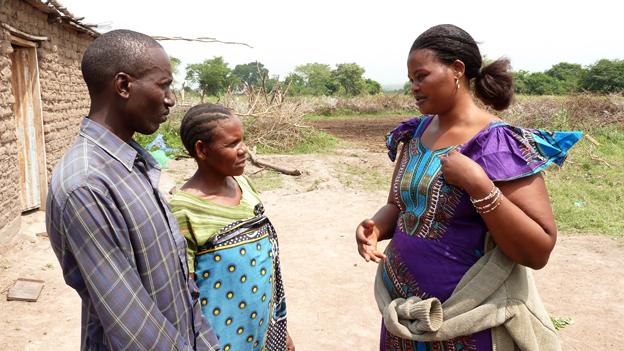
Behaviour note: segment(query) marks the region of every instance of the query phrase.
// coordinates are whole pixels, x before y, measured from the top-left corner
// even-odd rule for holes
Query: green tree
[[[403,86],[402,91],[404,95],[412,95],[412,92],[411,87],[412,83],[408,81]]]
[[[557,95],[565,93],[565,90],[561,81],[543,72],[534,72],[532,73],[524,71],[521,71],[514,73],[514,84],[515,92],[519,94],[536,95]]]
[[[297,66],[294,73],[303,79],[305,87],[303,93],[307,95],[313,95],[317,96],[324,95],[330,95],[333,89],[332,74],[330,66],[326,64],[316,63],[310,63],[298,66]]]
[[[206,60],[202,63],[188,65],[186,69],[186,80],[198,86],[201,93],[201,101],[203,102],[206,95],[211,96],[211,95],[215,96],[223,92],[230,83],[230,69],[222,57],[213,57],[215,58]]]
[[[552,66],[552,67],[544,73],[560,81],[564,93],[572,93],[580,91],[580,84],[582,77],[588,72],[579,64],[574,64],[562,62]]]
[[[587,91],[599,93],[609,93],[624,92],[624,60],[614,60],[602,59],[589,67],[586,73],[581,80],[581,88]]]
[[[237,77],[240,81],[245,83],[250,86],[257,86],[263,79],[267,79],[269,75],[269,70],[261,63],[256,61],[245,64],[240,64],[235,66],[231,73],[232,77]]]
[[[170,61],[172,72],[174,76],[178,73],[179,67],[181,63],[181,60],[175,57],[171,56],[170,59]]]
[[[530,73],[526,71],[522,70],[516,72],[512,72],[514,90],[516,94],[529,94],[528,89],[526,85],[526,78]]]
[[[281,89],[282,85],[280,83],[278,75],[273,75],[273,76],[265,80],[265,87],[268,92],[272,91],[277,85],[279,85]]]
[[[359,95],[365,89],[365,83],[363,76],[365,69],[355,63],[344,63],[342,64],[338,64],[332,74],[339,86],[341,92],[348,96],[352,96]]]
[[[381,93],[382,89],[380,83],[374,80],[370,79],[365,79],[364,83],[365,85],[365,92],[371,95],[376,95]]]
[[[304,78],[299,75],[295,73],[290,73],[284,80],[284,85],[286,88],[289,95],[298,96],[303,95],[306,88],[305,86],[305,82]]]

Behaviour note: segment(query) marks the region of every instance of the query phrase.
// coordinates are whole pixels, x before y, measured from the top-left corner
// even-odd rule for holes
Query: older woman
[[[206,103],[191,108],[184,117],[180,129],[180,134],[186,149],[195,160],[198,167],[197,171],[171,200],[172,210],[188,243],[189,270],[193,273],[200,290],[200,301],[203,313],[214,329],[224,351],[239,350],[295,350],[286,328],[286,306],[280,270],[278,243],[275,230],[266,216],[258,194],[243,173],[246,159],[246,152],[241,121],[225,106]]]

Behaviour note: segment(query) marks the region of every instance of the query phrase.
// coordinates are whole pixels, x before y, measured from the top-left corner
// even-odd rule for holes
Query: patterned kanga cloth
[[[224,206],[182,192],[177,194],[171,202],[175,216],[180,221],[181,230],[193,251],[189,256],[192,260],[197,282],[200,292],[200,302],[204,316],[211,324],[224,351],[245,350],[276,350],[281,351],[286,350],[287,333],[286,322],[286,305],[280,269],[278,244],[275,230],[267,217],[256,193],[249,182],[245,177],[235,177],[243,193],[239,206]],[[216,230],[213,224],[217,221],[215,216],[221,216],[220,220],[230,223]]]
[[[492,123],[465,144],[434,150],[429,149],[419,140],[422,134],[432,120],[433,116],[422,116],[402,123],[387,135],[387,144],[390,158],[395,161],[400,143],[405,145],[398,173],[392,183],[393,198],[401,210],[393,237],[386,250],[387,258],[384,262],[383,280],[393,299],[417,296],[423,299],[436,297],[443,302],[449,297],[464,274],[482,256],[486,230],[485,224],[472,205],[466,192],[445,182],[438,156],[455,149],[480,164],[491,179],[497,182],[508,181],[536,174],[552,163],[561,165],[569,148],[581,138],[581,132],[550,132],[520,128],[501,122]],[[389,333],[382,324],[380,350],[492,350],[490,330],[486,330],[448,341],[425,343],[402,339]]]

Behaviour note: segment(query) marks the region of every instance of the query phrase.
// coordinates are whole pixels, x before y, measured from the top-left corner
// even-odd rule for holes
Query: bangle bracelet
[[[494,198],[488,203],[482,206],[478,206],[474,205],[475,209],[478,211],[480,211],[488,209],[495,205],[499,200],[501,195],[499,191]]]
[[[475,199],[471,197],[470,196],[470,201],[474,204],[488,200],[494,197],[500,190],[494,185],[493,184],[492,190],[483,198],[479,199]]]
[[[494,206],[488,210],[482,211],[477,210],[477,213],[482,214],[486,214],[492,212],[497,209],[500,205],[502,201],[497,201]]]

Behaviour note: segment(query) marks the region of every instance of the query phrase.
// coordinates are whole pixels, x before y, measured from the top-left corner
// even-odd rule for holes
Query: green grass
[[[336,178],[346,187],[366,191],[389,191],[390,187],[390,175],[373,168],[355,164],[338,164],[336,168]]]
[[[584,138],[571,150],[567,161],[562,169],[549,169],[546,173],[546,180],[559,231],[571,233],[605,234],[617,237],[624,237],[624,218],[622,212],[624,197],[624,128],[611,127],[592,130],[588,133],[601,145],[593,145],[588,138]]]
[[[276,189],[281,187],[283,183],[283,180],[279,173],[272,170],[265,170],[254,174],[250,174],[249,176],[256,190],[260,192]]]
[[[560,330],[569,325],[573,324],[573,320],[571,318],[565,317],[552,317],[551,315],[551,320],[556,330]]]
[[[258,144],[257,151],[260,154],[323,154],[331,152],[344,143],[341,139],[335,137],[328,133],[312,128],[307,128],[302,131],[303,135],[303,140],[292,147],[287,149],[281,149],[270,148]]]

